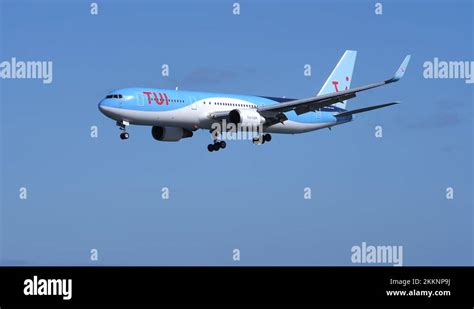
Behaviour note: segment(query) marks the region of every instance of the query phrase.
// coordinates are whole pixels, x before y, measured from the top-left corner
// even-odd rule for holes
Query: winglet
[[[395,82],[399,80],[403,77],[409,63],[411,55],[407,55],[393,77],[385,82],[388,83]]]

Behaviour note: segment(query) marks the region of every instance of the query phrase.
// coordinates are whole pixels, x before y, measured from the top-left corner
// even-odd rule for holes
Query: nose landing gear
[[[129,122],[125,121],[117,121],[116,125],[120,127],[118,128],[122,131],[124,131],[120,134],[120,138],[123,140],[127,140],[129,138],[129,134],[126,130],[126,126],[130,125],[129,124]]]

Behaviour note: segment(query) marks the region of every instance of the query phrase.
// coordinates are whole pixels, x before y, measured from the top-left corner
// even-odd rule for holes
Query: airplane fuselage
[[[113,91],[99,102],[99,108],[105,115],[117,121],[123,121],[130,124],[139,125],[170,127],[178,127],[193,131],[200,129],[210,130],[214,120],[208,116],[214,113],[235,110],[256,110],[261,106],[277,104],[293,100],[292,99],[242,95],[160,89],[142,88],[126,88]],[[351,121],[353,116],[335,118],[334,114],[345,110],[332,105],[313,112],[298,115],[293,111],[286,113],[288,120],[283,123],[278,123],[263,127],[265,132],[291,134],[307,132],[329,127]]]

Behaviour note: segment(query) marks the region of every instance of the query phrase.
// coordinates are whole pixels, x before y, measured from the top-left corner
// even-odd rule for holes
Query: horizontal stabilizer
[[[379,105],[371,106],[359,109],[349,111],[345,111],[334,115],[334,116],[339,117],[341,117],[359,113],[366,112],[372,110],[381,108],[397,104],[401,103],[399,102],[390,102],[392,103],[388,103]]]

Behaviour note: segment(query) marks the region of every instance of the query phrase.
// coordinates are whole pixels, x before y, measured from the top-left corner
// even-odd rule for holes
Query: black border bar
[[[99,267],[0,267],[0,305],[2,309],[7,308],[13,304],[43,304],[60,305],[105,304],[219,304],[227,303],[240,304],[380,304],[392,305],[415,304],[420,306],[431,305],[464,305],[468,308],[473,308],[474,302],[474,274],[473,267],[239,267]],[[33,275],[43,279],[72,279],[72,299],[63,301],[62,296],[24,296],[25,279],[33,279]],[[387,290],[449,290],[450,296],[387,296]],[[406,286],[390,284],[390,279],[403,280],[421,279],[420,284]],[[442,284],[421,284],[424,279],[449,279],[449,287],[444,280]]]

